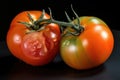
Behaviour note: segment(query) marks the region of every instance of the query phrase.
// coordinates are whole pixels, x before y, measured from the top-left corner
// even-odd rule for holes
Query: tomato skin
[[[76,69],[80,70],[93,68],[98,66],[102,64],[108,59],[112,52],[114,45],[114,38],[112,33],[108,26],[107,26],[105,22],[100,19],[96,17],[90,16],[83,16],[85,17],[80,17],[80,25],[84,27],[84,30],[80,35],[76,36],[71,35],[67,36],[64,36],[61,41],[60,50],[61,56],[64,62],[71,67],[75,69]],[[73,23],[76,23],[77,21],[78,20],[74,20]]]
[[[10,27],[10,29],[8,31],[6,41],[7,41],[7,45],[9,49],[14,56],[28,64],[35,66],[44,65],[52,61],[58,52],[59,48],[60,36],[60,30],[58,25],[53,23],[50,24],[45,26],[43,30],[39,31],[32,32],[30,33],[26,33],[30,31],[27,27],[23,24],[18,23],[18,21],[26,22],[30,23],[30,21],[27,15],[27,11],[23,11],[25,12],[22,12],[15,16],[15,17],[12,21]],[[29,11],[29,12],[33,18],[35,20],[36,20],[41,16],[42,12],[40,11]],[[45,19],[49,19],[51,17],[47,14],[45,14],[44,17]],[[29,52],[36,47],[34,51],[32,51],[37,53],[34,55],[31,55],[33,54]],[[45,46],[41,48],[37,47],[38,45]],[[41,54],[45,54],[46,55],[39,55],[40,51],[41,51]],[[44,52],[44,49],[46,49],[46,52]],[[37,43],[35,46],[34,44],[37,42]],[[34,56],[38,54],[39,56]],[[38,49],[39,52],[37,52]],[[27,45],[25,44],[28,43]],[[25,45],[27,46],[24,46]]]

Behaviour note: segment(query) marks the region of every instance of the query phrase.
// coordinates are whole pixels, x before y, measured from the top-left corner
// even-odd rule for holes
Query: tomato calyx
[[[45,24],[42,23],[44,20],[45,11],[43,10],[42,14],[41,15],[38,20],[35,21],[32,16],[29,12],[27,12],[27,15],[30,21],[30,22],[22,22],[22,21],[18,21],[18,23],[25,25],[29,29],[29,32],[26,33],[31,33],[31,32],[39,31],[45,28],[43,26],[45,26]],[[42,22],[41,21],[42,21]],[[41,23],[40,23],[41,22]]]

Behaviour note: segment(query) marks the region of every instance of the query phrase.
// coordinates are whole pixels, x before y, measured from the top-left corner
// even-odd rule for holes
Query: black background
[[[13,18],[19,13],[26,10],[41,10],[45,9],[48,14],[49,12],[48,8],[49,6],[52,10],[53,15],[54,19],[66,21],[66,17],[65,16],[64,11],[67,11],[71,18],[74,16],[72,11],[71,10],[70,5],[72,4],[74,9],[79,16],[95,16],[100,18],[104,20],[112,30],[113,29],[119,30],[119,6],[120,8],[118,0],[108,0],[110,1],[102,0],[3,0],[0,4],[1,8],[0,15],[0,40],[2,40],[2,41],[6,39],[6,35],[9,28],[10,23]]]
[[[2,0],[4,1],[0,2],[0,60],[0,80],[15,80],[17,79],[22,80],[22,78],[26,77],[26,80],[28,79],[31,80],[39,80],[37,79],[46,80],[81,80],[107,80],[120,80],[120,61],[120,48],[120,30],[119,25],[120,27],[119,12],[119,6],[120,8],[119,0]],[[73,69],[70,68],[62,62],[52,63],[42,67],[33,67],[24,63],[21,61],[20,61],[13,56],[11,56],[11,54],[9,51],[5,42],[7,32],[12,19],[19,13],[26,10],[41,10],[45,9],[48,14],[49,12],[48,8],[49,6],[52,10],[53,15],[54,19],[60,20],[67,21],[66,17],[65,16],[64,11],[67,11],[71,18],[74,16],[71,10],[70,5],[72,4],[74,9],[80,17],[81,16],[95,16],[100,18],[106,22],[112,31],[115,39],[115,43],[114,48],[112,54],[108,60],[107,59],[106,63],[96,68],[84,71],[77,71]],[[55,58],[58,59],[60,58]]]

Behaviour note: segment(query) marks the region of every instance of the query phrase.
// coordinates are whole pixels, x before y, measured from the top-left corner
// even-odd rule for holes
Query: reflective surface
[[[115,43],[113,52],[109,59],[102,65],[93,69],[85,70],[81,71],[75,70],[69,67],[62,61],[61,60],[59,56],[51,63],[45,66],[38,67],[34,67],[26,64],[12,56],[9,51],[5,43],[6,42],[0,42],[0,80],[23,80],[21,79],[28,80],[61,80],[120,80],[120,40],[120,31],[117,31],[113,30],[113,32],[115,39]]]

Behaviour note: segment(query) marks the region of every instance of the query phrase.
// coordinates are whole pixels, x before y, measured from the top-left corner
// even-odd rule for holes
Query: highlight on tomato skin
[[[71,34],[67,35],[66,36],[67,32],[64,32],[65,36],[62,37],[60,44],[60,53],[63,60],[67,65],[75,69],[80,70],[90,69],[101,65],[105,63],[109,58],[112,53],[112,52],[114,45],[114,38],[112,32],[109,27],[104,21],[99,18],[92,16],[82,16],[84,17],[79,17],[80,22],[80,26],[84,28],[84,29],[80,34],[76,36]],[[78,20],[76,19],[72,21],[74,22],[72,23],[78,23]],[[69,33],[71,29],[67,28],[66,29],[65,31],[69,31]]]
[[[12,55],[13,55],[17,58],[30,65],[35,66],[41,66],[50,63],[54,58],[57,54],[59,49],[60,35],[60,30],[58,25],[54,23],[45,24],[44,20],[50,19],[50,17],[46,12],[42,11],[24,11],[19,13],[13,18],[13,20],[11,22],[10,27],[7,34],[6,39],[7,45]]]

